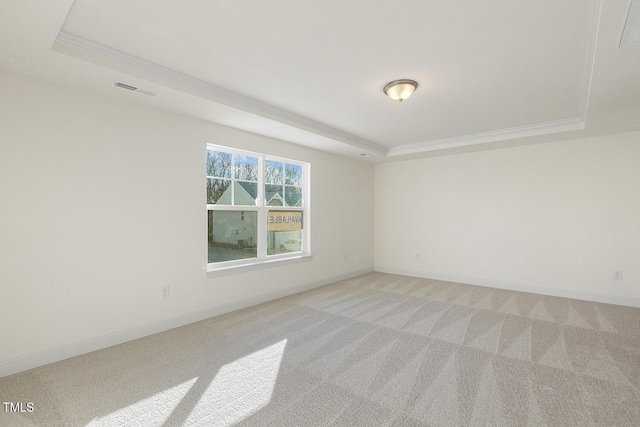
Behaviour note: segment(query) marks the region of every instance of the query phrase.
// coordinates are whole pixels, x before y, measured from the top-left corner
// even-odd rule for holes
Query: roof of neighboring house
[[[232,193],[231,186],[228,187],[218,200],[217,204],[226,205],[242,205],[255,206],[255,201],[257,197],[257,183],[240,181],[235,181],[235,203],[232,203]],[[266,206],[285,206],[300,207],[302,204],[302,198],[298,195],[297,199],[294,204],[286,204],[284,199],[280,192],[266,192],[265,197],[267,202]],[[297,194],[290,195],[287,192],[287,198],[290,202]]]
[[[239,181],[235,181],[235,199],[235,203],[232,203],[232,187],[230,186],[226,189],[219,199],[217,204],[232,205],[242,205],[255,206],[255,200],[257,196],[257,183]]]

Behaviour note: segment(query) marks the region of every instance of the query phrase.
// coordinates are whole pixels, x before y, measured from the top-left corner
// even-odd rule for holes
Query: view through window
[[[210,269],[261,262],[268,259],[288,258],[309,252],[308,214],[308,184],[309,164],[301,162],[216,146],[208,144],[206,168],[208,224],[208,261]]]

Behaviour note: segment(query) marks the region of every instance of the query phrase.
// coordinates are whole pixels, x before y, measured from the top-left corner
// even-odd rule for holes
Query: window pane
[[[290,185],[298,186],[298,187],[302,186],[302,166],[296,165],[285,164],[285,184]]]
[[[267,255],[275,255],[284,253],[301,252],[302,250],[302,231],[279,231],[277,232],[268,232],[268,242]]]
[[[207,176],[222,178],[231,178],[232,159],[232,155],[228,153],[218,152],[219,151],[207,150]]]
[[[231,180],[223,179],[211,178],[207,178],[207,204],[216,204],[231,205]]]
[[[284,200],[283,185],[271,185],[267,184],[265,187],[265,197],[267,206],[284,206]]]
[[[298,207],[302,207],[302,188],[298,187],[285,186],[285,200],[286,206]]]
[[[298,252],[302,251],[302,221],[303,211],[276,211],[270,210],[267,215],[267,255],[274,255],[284,253]]]
[[[253,258],[257,258],[257,212],[253,211],[217,211],[208,210],[208,262],[213,263],[240,259]]]
[[[279,162],[271,161],[267,160],[265,163],[265,182],[273,184],[283,184],[283,168],[284,164]]]
[[[255,206],[257,197],[258,188],[258,184],[254,182],[234,181],[234,205],[240,205]]]
[[[258,159],[256,158],[244,156],[235,156],[235,172],[234,177],[241,180],[248,181],[258,181]]]

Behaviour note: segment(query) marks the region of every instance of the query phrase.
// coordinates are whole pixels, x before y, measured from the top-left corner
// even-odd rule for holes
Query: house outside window
[[[309,211],[309,164],[303,162],[207,144],[206,180],[207,187],[208,271],[295,258],[310,254]]]

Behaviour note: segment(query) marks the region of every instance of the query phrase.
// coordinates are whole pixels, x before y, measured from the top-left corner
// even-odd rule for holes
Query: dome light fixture
[[[386,85],[383,90],[386,95],[393,99],[401,102],[411,96],[418,86],[418,84],[416,81],[408,79],[401,79],[390,82]]]

